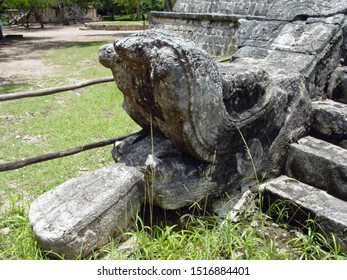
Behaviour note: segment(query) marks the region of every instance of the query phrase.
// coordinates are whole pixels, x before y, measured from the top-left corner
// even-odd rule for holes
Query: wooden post
[[[139,131],[122,136],[90,144],[85,145],[83,146],[77,147],[67,150],[55,152],[43,155],[22,160],[10,163],[0,164],[0,172],[13,170],[37,163],[50,160],[68,156],[75,154],[92,149],[101,147],[113,144],[117,141],[120,141],[128,137],[136,135],[140,136],[145,134],[144,129]]]
[[[34,91],[21,92],[4,94],[0,95],[0,101],[7,101],[17,99],[32,97],[42,96],[49,95],[57,93],[76,89],[96,84],[110,82],[114,81],[114,76],[109,76],[111,77],[106,77],[93,79],[82,82],[76,84],[63,86],[59,87],[55,87]]]

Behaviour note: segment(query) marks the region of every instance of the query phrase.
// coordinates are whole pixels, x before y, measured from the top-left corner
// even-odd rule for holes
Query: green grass
[[[132,21],[133,19],[133,15],[129,14],[125,14],[127,15],[113,15],[113,20],[122,21]],[[102,16],[102,18],[104,21],[108,21],[108,20],[112,21],[112,16]]]
[[[15,83],[12,81],[9,82],[5,84],[1,86],[3,87],[0,89],[0,93],[8,93],[12,92],[17,91],[17,92],[26,90],[28,87],[29,85],[30,84],[25,82],[21,83]]]
[[[59,66],[58,70],[58,75],[51,75],[44,77],[51,83],[55,81],[70,83],[77,78],[79,80],[84,79],[88,79],[112,75],[110,70],[100,65],[98,58],[98,49],[104,44],[109,42],[95,41],[97,42],[82,42],[69,46],[62,46],[57,49],[49,50],[43,60],[44,64]]]
[[[139,25],[143,25],[143,21],[130,21],[123,20],[119,21],[109,21],[93,22],[92,25],[103,26],[119,26],[126,25],[124,26]]]
[[[114,18],[115,20],[124,21],[131,21],[132,19],[132,15],[115,15]]]
[[[187,214],[182,217],[185,221],[184,226],[180,223],[149,226],[144,224],[143,219],[138,218],[139,224],[134,230],[125,233],[125,238],[131,241],[125,249],[116,249],[120,246],[120,242],[112,241],[91,257],[95,258],[133,260],[227,260],[283,260],[306,259],[323,259],[328,260],[347,259],[345,254],[341,253],[340,249],[336,244],[332,246],[323,236],[316,232],[312,225],[308,225],[309,234],[305,235],[296,230],[289,231],[273,224],[272,220],[255,208],[236,222],[226,220],[222,223],[220,219],[208,215],[202,216]]]
[[[10,199],[12,204],[2,215],[0,218],[0,260],[8,259],[10,260],[29,259],[33,260],[46,259],[45,253],[40,248],[32,233],[26,213],[27,205],[19,205],[18,202],[24,202],[19,196],[12,195]]]

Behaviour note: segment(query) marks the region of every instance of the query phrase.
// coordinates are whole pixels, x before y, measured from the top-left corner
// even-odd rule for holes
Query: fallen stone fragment
[[[330,195],[326,192],[288,177],[286,176],[280,176],[261,185],[259,189],[270,202],[271,204],[278,199],[283,200],[287,200],[291,202],[291,212],[289,213],[291,220],[304,225],[307,219],[314,219],[318,225],[318,229],[329,238],[333,232],[342,250],[346,252],[347,250],[347,202]]]
[[[311,185],[326,191],[331,194],[343,200],[347,200],[347,155],[346,150],[342,148],[321,140],[309,136],[299,140],[297,144],[295,143],[290,145],[290,149],[287,166],[287,174],[291,177],[295,178],[300,181]]]
[[[251,203],[253,202],[256,195],[250,190],[248,190],[242,194],[242,196],[234,206],[229,212],[226,217],[226,220],[231,220],[229,221],[237,222],[242,214],[243,214],[251,207]]]
[[[9,235],[10,231],[11,230],[7,227],[0,229],[0,234],[7,235]]]
[[[52,251],[69,259],[73,259],[79,256],[85,256],[91,253],[95,249],[109,242],[109,238],[115,235],[120,230],[125,229],[130,226],[132,220],[139,210],[143,200],[142,182],[143,174],[135,168],[122,164],[106,167],[83,175],[77,178],[69,180],[37,198],[31,205],[29,213],[29,220],[35,234],[44,250]]]
[[[235,190],[231,192],[227,194],[229,195],[222,196],[212,201],[211,206],[212,209],[215,214],[219,217],[225,218],[228,214],[229,212],[233,210],[234,206],[238,203],[241,198],[243,194],[240,190]]]

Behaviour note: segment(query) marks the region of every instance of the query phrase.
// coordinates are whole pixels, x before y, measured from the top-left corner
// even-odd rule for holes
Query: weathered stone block
[[[347,248],[347,204],[346,202],[328,194],[324,191],[300,182],[286,176],[282,176],[260,185],[260,190],[270,201],[272,203],[278,199],[283,200],[290,201],[292,208],[289,214],[292,221],[296,220],[301,224],[305,224],[305,219],[314,219],[319,225],[318,229],[329,238],[331,233],[333,233],[337,239],[342,249],[346,252]]]
[[[150,23],[150,29],[158,29],[169,30],[176,33],[177,35],[182,36],[187,40],[192,40],[199,47],[212,54],[219,55],[225,55],[233,53],[236,50],[235,33],[239,25],[237,16],[232,15],[210,14],[201,14],[191,13],[187,14],[162,12],[152,12],[147,16]]]
[[[339,142],[347,139],[347,104],[338,103],[328,99],[327,99],[323,101],[317,101],[313,102],[313,115],[312,132],[318,135],[328,139],[338,144]]]
[[[299,140],[297,144],[295,143],[291,144],[287,165],[287,174],[291,177],[298,179],[300,181],[324,190],[340,199],[347,200],[347,155],[346,150],[342,148],[321,140],[309,136]]]
[[[310,16],[328,16],[332,14],[343,13],[346,11],[347,5],[345,0],[332,0],[328,1],[324,0],[308,0],[304,1],[292,0],[240,0],[236,1],[230,0],[221,0],[217,1],[203,0],[178,0],[174,8],[174,12],[207,13],[213,13],[238,14],[246,16],[249,15],[264,16],[271,19],[291,20],[298,19],[304,19]]]
[[[240,25],[238,29],[236,34],[237,38],[237,43],[238,47],[248,46],[252,47],[256,47],[269,48],[278,35],[285,24],[285,23],[278,21],[259,21],[255,20],[239,19]]]
[[[109,238],[115,235],[120,229],[124,229],[131,225],[131,222],[139,210],[140,206],[143,202],[143,193],[142,184],[143,174],[139,172],[136,168],[128,167],[123,164],[116,165],[103,168],[83,175],[77,178],[69,180],[37,198],[31,205],[29,213],[29,220],[35,234],[44,250],[51,251],[62,255],[66,258],[75,258],[80,255],[85,256],[92,252],[95,249],[109,242]]]
[[[287,51],[299,53],[304,53],[313,55],[317,55],[323,51],[326,47],[327,43],[331,41],[338,31],[342,32],[338,25],[326,24],[322,22],[318,22],[309,24],[303,21],[297,21],[299,22],[289,23],[285,25],[274,41],[272,48],[278,50],[283,51]],[[316,42],[313,45],[312,42]]]
[[[255,59],[254,64],[262,63],[269,71],[282,69],[287,72],[299,72],[305,79],[305,85],[312,98],[324,95],[329,79],[331,73],[338,65],[341,59],[342,55],[343,38],[341,25],[337,24],[328,23],[335,20],[342,21],[341,16],[335,16],[327,19],[308,23],[301,21],[279,25],[279,30],[276,30],[274,39],[269,33],[270,30],[276,28],[276,21],[265,21],[257,22],[257,26],[264,28],[249,28],[250,22],[243,20],[237,33],[238,43],[245,46],[239,49],[233,56],[233,62],[244,63],[243,58],[251,58]],[[253,35],[257,30],[259,34]],[[267,39],[264,42],[261,38]]]
[[[344,13],[345,10],[346,12],[347,4],[345,0],[328,0],[330,1],[322,0],[309,0],[305,1],[291,0],[273,0],[268,12],[267,18],[287,20],[304,19],[310,16],[328,16],[332,14]]]
[[[328,95],[332,100],[346,104],[347,104],[347,68],[346,66],[344,67],[339,67],[333,72],[331,77],[330,82],[328,89]]]

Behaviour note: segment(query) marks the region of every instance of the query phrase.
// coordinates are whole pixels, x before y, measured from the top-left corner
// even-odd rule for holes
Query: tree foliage
[[[86,12],[89,4],[94,4],[97,9],[113,16],[115,12],[120,12],[123,14],[132,15],[135,19],[140,20],[150,11],[161,11],[159,10],[171,11],[173,6],[176,1],[174,0],[0,0],[0,10],[6,8],[13,8],[18,9],[20,14],[25,14],[27,17],[27,28],[30,24],[28,23],[30,15],[35,15],[37,21],[41,23],[41,27],[44,27],[43,22],[42,10],[50,6],[58,8],[62,17],[64,24],[67,24],[82,14]]]
[[[18,9],[19,14],[25,14],[27,21],[27,27],[29,26],[28,22],[30,15],[34,14],[38,22],[40,22],[42,28],[44,27],[42,13],[44,9],[50,6],[58,8],[63,18],[64,23],[69,23],[78,13],[81,17],[81,14],[86,13],[89,4],[95,4],[96,7],[101,7],[106,0],[88,0],[90,1],[82,0],[0,0],[0,8],[11,8]]]
[[[172,11],[173,4],[177,1],[173,0],[114,0],[114,4],[119,7],[122,7],[125,14],[131,14],[136,15],[136,19],[141,19],[143,15],[148,13],[150,11],[162,11],[160,10]]]
[[[55,2],[55,6],[59,9],[61,15],[62,15],[63,22],[66,26],[67,25],[72,21],[76,20],[76,18],[83,17],[83,14],[85,14],[88,8],[88,4],[93,2],[94,1],[76,0],[52,0]]]
[[[33,11],[36,9],[40,9],[45,8],[54,3],[55,0],[4,0],[0,2],[2,2],[2,6],[5,7],[11,8],[15,8],[20,10]]]
[[[176,1],[174,0],[164,0],[164,11],[171,12],[173,9],[173,5],[174,5]]]
[[[37,19],[40,23],[42,28],[44,27],[42,19],[42,9],[43,9],[54,3],[54,0],[5,0],[3,1],[2,2],[2,7],[13,8],[15,8],[19,10],[19,12],[26,15],[27,23],[27,27],[29,26],[28,21],[31,14],[34,14]]]

